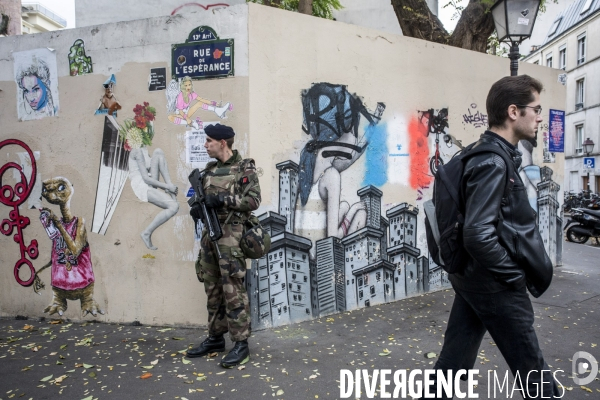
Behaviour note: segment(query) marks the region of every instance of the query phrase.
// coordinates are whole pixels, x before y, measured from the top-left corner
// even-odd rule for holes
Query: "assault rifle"
[[[190,207],[199,206],[205,223],[210,240],[212,241],[214,245],[219,258],[220,260],[221,256],[218,246],[218,241],[222,236],[222,230],[215,210],[206,206],[205,199],[206,195],[202,186],[203,175],[196,167],[189,176],[188,179],[194,191],[194,195],[188,200],[188,204]]]

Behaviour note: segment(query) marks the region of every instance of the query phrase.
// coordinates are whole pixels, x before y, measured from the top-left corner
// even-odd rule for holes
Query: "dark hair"
[[[231,149],[232,149],[233,143],[234,145],[234,137],[230,137],[232,138],[224,139],[226,143],[228,148]]]
[[[489,127],[503,127],[508,116],[508,107],[511,105],[526,105],[530,103],[534,100],[534,92],[541,93],[543,86],[541,82],[527,75],[504,77],[493,84],[488,94],[486,102],[486,108],[488,115],[488,123]]]

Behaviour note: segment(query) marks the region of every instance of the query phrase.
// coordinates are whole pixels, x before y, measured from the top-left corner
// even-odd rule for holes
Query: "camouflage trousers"
[[[205,230],[202,235],[200,260],[197,271],[203,280],[207,297],[208,325],[210,335],[221,335],[228,332],[232,341],[241,341],[247,339],[251,334],[249,301],[244,281],[246,273],[246,264],[244,256],[238,245],[243,232],[243,225],[222,224],[223,236],[218,242],[219,249],[221,253],[221,259],[219,259],[213,243],[208,237]]]

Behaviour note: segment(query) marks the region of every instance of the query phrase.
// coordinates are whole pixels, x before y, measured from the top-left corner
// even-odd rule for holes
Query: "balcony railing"
[[[21,5],[28,10],[38,12],[53,20],[64,27],[68,26],[67,25],[67,21],[63,18],[59,16],[43,6],[38,3],[26,3]]]

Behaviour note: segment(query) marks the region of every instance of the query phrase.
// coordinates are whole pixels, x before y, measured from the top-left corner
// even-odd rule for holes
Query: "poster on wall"
[[[58,79],[56,59],[56,55],[54,51],[47,48],[37,49],[13,53],[14,61],[14,65],[15,81],[17,85],[17,108],[19,121],[23,121],[39,119],[50,116],[54,116],[58,114],[59,107],[58,88]]]
[[[151,68],[150,73],[148,80],[148,91],[155,91],[162,90],[166,89],[166,68],[165,67],[161,68]]]
[[[549,113],[549,135],[550,133],[549,142],[549,152],[564,152],[564,144],[565,122],[565,111],[560,110],[556,110],[550,109]]]
[[[206,135],[203,128],[195,130],[188,130],[186,133],[186,163],[192,164],[192,168],[204,169],[207,163],[214,160],[214,159],[209,156],[204,145],[206,141]],[[203,125],[204,127],[218,123],[216,122],[205,122]]]
[[[172,45],[172,79],[182,78],[187,75],[193,79],[202,79],[234,76],[234,39],[219,39],[214,30],[207,26],[201,26],[191,31],[185,43]]]

